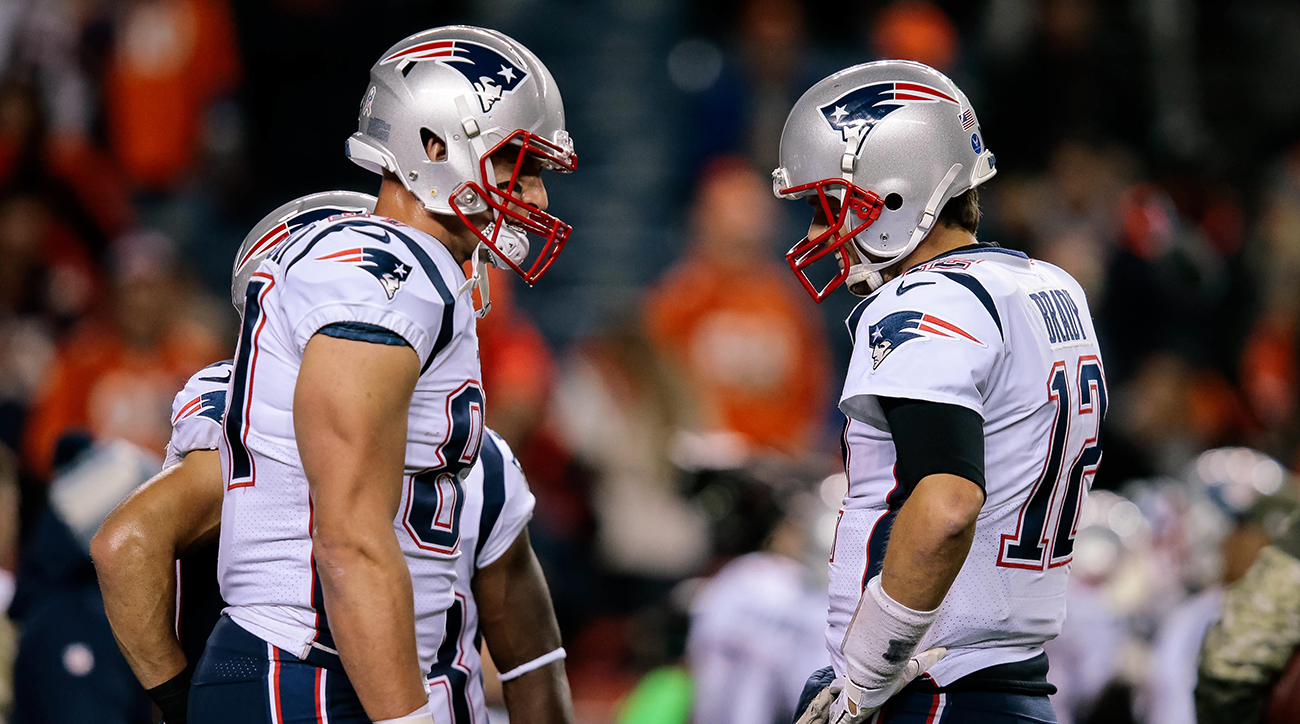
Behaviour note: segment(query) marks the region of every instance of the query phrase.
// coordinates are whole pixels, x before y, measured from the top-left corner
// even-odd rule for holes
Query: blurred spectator
[[[62,225],[84,246],[95,261],[99,261],[109,238],[121,232],[130,221],[132,214],[120,177],[110,160],[76,128],[59,130],[50,126],[51,122],[42,111],[38,98],[39,88],[19,80],[0,81],[0,186],[22,194],[36,194],[57,211]]]
[[[956,28],[942,9],[925,0],[906,0],[889,5],[878,14],[870,35],[870,42],[876,58],[911,60],[927,64],[945,73],[950,73],[959,51],[959,41]]]
[[[213,100],[231,91],[240,73],[232,18],[226,0],[130,0],[122,5],[116,45],[106,79],[105,98],[113,150],[134,183],[155,190],[171,190],[191,168],[204,126],[206,109]]]
[[[613,322],[604,334],[579,344],[564,366],[553,403],[560,436],[573,453],[596,473],[592,501],[597,521],[598,550],[607,569],[652,578],[680,577],[695,572],[707,556],[706,520],[681,498],[667,450],[675,431],[689,426],[691,416],[690,401],[672,370],[641,332],[642,324],[634,317]]]
[[[1134,70],[1143,66],[1143,47],[1136,30],[1119,12],[1095,0],[1045,0],[1033,3],[992,2],[987,5],[990,41],[984,45],[989,64],[982,75],[985,97],[976,104],[991,146],[998,148],[999,167],[1018,170],[1041,169],[1059,140],[1071,137],[1113,138],[1137,146],[1146,140],[1152,109],[1146,74]]]
[[[162,458],[120,440],[92,444],[86,441],[78,455],[61,467],[50,485],[50,504],[37,523],[23,554],[11,616],[23,626],[17,654],[13,724],[59,724],[95,721],[107,724],[147,724],[152,721],[152,705],[117,646],[109,626],[89,552],[89,541],[109,512],[133,490],[161,469]]]
[[[821,68],[813,51],[807,47],[804,8],[797,0],[746,0],[739,15],[733,51],[717,82],[699,98],[699,120],[694,129],[699,151],[695,160],[701,167],[713,158],[730,154],[742,155],[757,168],[767,169],[774,166],[781,132],[790,108],[801,93],[834,68]]]
[[[489,267],[486,272],[489,276],[491,311],[476,324],[482,361],[483,386],[486,394],[492,398],[491,411],[493,429],[503,436],[513,449],[522,449],[545,419],[545,406],[549,398],[555,375],[554,364],[549,347],[536,328],[515,305],[513,288],[517,281],[513,273]]]
[[[56,442],[69,429],[84,429],[97,438],[121,438],[148,450],[161,452],[169,436],[170,400],[190,373],[220,358],[222,349],[212,331],[189,318],[192,293],[180,283],[171,241],[155,233],[139,233],[119,240],[114,257],[114,289],[111,313],[89,321],[62,343],[31,413],[24,446],[26,463],[36,475],[48,475]]]
[[[702,429],[734,432],[752,446],[800,456],[819,440],[830,375],[825,332],[814,316],[814,309],[788,271],[774,261],[771,238],[775,223],[774,200],[766,182],[737,160],[720,160],[706,170],[691,217],[692,240],[686,256],[651,290],[647,305],[647,323],[655,347],[685,372],[700,412]]]

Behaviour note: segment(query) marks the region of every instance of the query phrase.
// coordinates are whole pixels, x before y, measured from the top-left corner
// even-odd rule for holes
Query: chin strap
[[[498,262],[497,255],[484,243],[480,242],[471,256],[471,274],[458,290],[457,297],[474,288],[480,289],[481,308],[475,312],[479,318],[485,317],[490,310],[491,305],[489,287],[489,279],[484,266],[489,265],[504,269],[504,265]],[[527,233],[505,224],[497,236],[497,244],[501,254],[515,263],[520,264],[526,259],[530,248]]]
[[[881,272],[915,250],[925,236],[930,232],[937,220],[940,202],[963,167],[962,163],[954,163],[945,175],[928,200],[923,214],[912,233],[907,246],[895,257],[886,261],[875,263],[861,262],[851,266],[845,283],[849,286],[851,292],[858,296],[866,296],[883,285],[884,281]],[[865,282],[868,286],[868,291],[864,293],[853,292],[853,287]],[[854,238],[853,242],[860,258],[866,256],[864,250],[858,246]]]
[[[478,318],[482,318],[487,315],[491,307],[489,278],[484,269],[485,264],[495,265],[491,251],[485,244],[480,243],[473,252],[471,258],[471,274],[457,291],[457,297],[475,288],[479,289],[481,306],[475,313]]]

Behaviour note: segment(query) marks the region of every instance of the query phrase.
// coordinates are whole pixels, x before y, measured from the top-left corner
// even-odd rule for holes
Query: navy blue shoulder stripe
[[[483,503],[475,552],[475,562],[498,521],[505,502],[505,463],[504,456],[491,434],[484,433],[480,456],[480,461],[483,468]]]
[[[215,368],[220,366],[227,365],[225,366],[233,365],[233,359],[227,359],[210,364],[201,369],[205,370]]]
[[[862,316],[869,305],[875,300],[878,295],[873,294],[862,301],[858,304],[846,319],[846,324],[851,341],[856,344],[856,330]]]
[[[410,346],[409,342],[398,334],[383,326],[360,322],[351,321],[333,323],[321,328],[318,333],[337,338],[370,343],[394,346]]]
[[[960,272],[933,270],[932,271],[948,278],[968,289],[981,303],[990,315],[998,328],[1001,337],[1005,342],[1005,334],[998,310],[990,294],[980,282],[972,275]]]

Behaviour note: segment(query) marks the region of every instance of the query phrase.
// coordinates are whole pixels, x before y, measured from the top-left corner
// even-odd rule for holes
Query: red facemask
[[[469,181],[457,188],[450,200],[453,211],[470,230],[502,260],[531,286],[546,272],[562,250],[572,230],[571,226],[531,204],[526,203],[517,193],[517,183],[523,163],[530,156],[541,160],[545,167],[563,172],[571,172],[576,169],[576,154],[542,137],[519,128],[485,153],[480,160],[481,182]],[[508,223],[544,240],[543,244],[526,269],[504,255],[496,244],[502,228]],[[504,190],[489,182],[488,168],[492,156],[510,144],[517,144],[517,154],[512,175]],[[494,213],[495,222],[489,226],[490,234],[477,227],[456,201],[466,189],[483,199]]]
[[[803,286],[819,304],[847,279],[850,266],[846,257],[836,275],[819,290],[807,275],[808,267],[827,256],[839,252],[844,245],[876,221],[884,207],[883,201],[874,192],[865,190],[842,179],[831,178],[779,190],[782,195],[797,194],[812,190],[816,191],[820,207],[829,223],[829,229],[812,239],[805,236],[786,253],[785,258]],[[844,189],[843,198],[837,213],[832,213],[829,190],[838,188]]]

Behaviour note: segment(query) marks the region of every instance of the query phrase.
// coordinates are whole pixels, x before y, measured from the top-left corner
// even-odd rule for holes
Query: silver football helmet
[[[787,252],[787,261],[809,293],[819,302],[845,281],[852,287],[865,281],[872,290],[881,284],[881,271],[913,251],[933,226],[945,202],[989,179],[996,173],[994,156],[986,147],[970,101],[948,77],[925,65],[911,61],[887,60],[858,65],[833,74],[810,88],[797,102],[788,117],[780,140],[779,166],[773,173],[773,189],[778,198],[793,199],[815,196],[831,227],[815,238],[804,238]],[[842,269],[819,290],[808,277],[807,268],[852,241],[860,262]],[[831,197],[839,203],[836,210],[828,201]]]
[[[458,216],[498,258],[532,284],[551,266],[569,236],[572,227],[522,200],[515,185],[521,164],[530,157],[547,169],[568,172],[577,168],[573,144],[565,128],[564,106],[554,79],[539,59],[522,45],[498,31],[466,26],[448,26],[420,32],[392,46],[370,70],[370,84],[361,103],[358,132],[349,137],[345,150],[353,162],[375,173],[390,172],[433,213]],[[505,148],[517,154],[514,177],[500,189],[489,157]],[[444,142],[446,158],[432,161],[426,152],[426,143],[432,136]],[[529,248],[527,233],[542,237],[544,242],[525,269]],[[492,221],[485,226],[473,223],[469,217],[490,211]]]
[[[282,205],[268,214],[246,235],[236,255],[232,273],[231,299],[235,308],[242,316],[245,302],[245,293],[251,277],[262,259],[299,228],[324,218],[344,214],[365,214],[373,212],[377,198],[366,194],[347,191],[329,191],[304,196]]]

